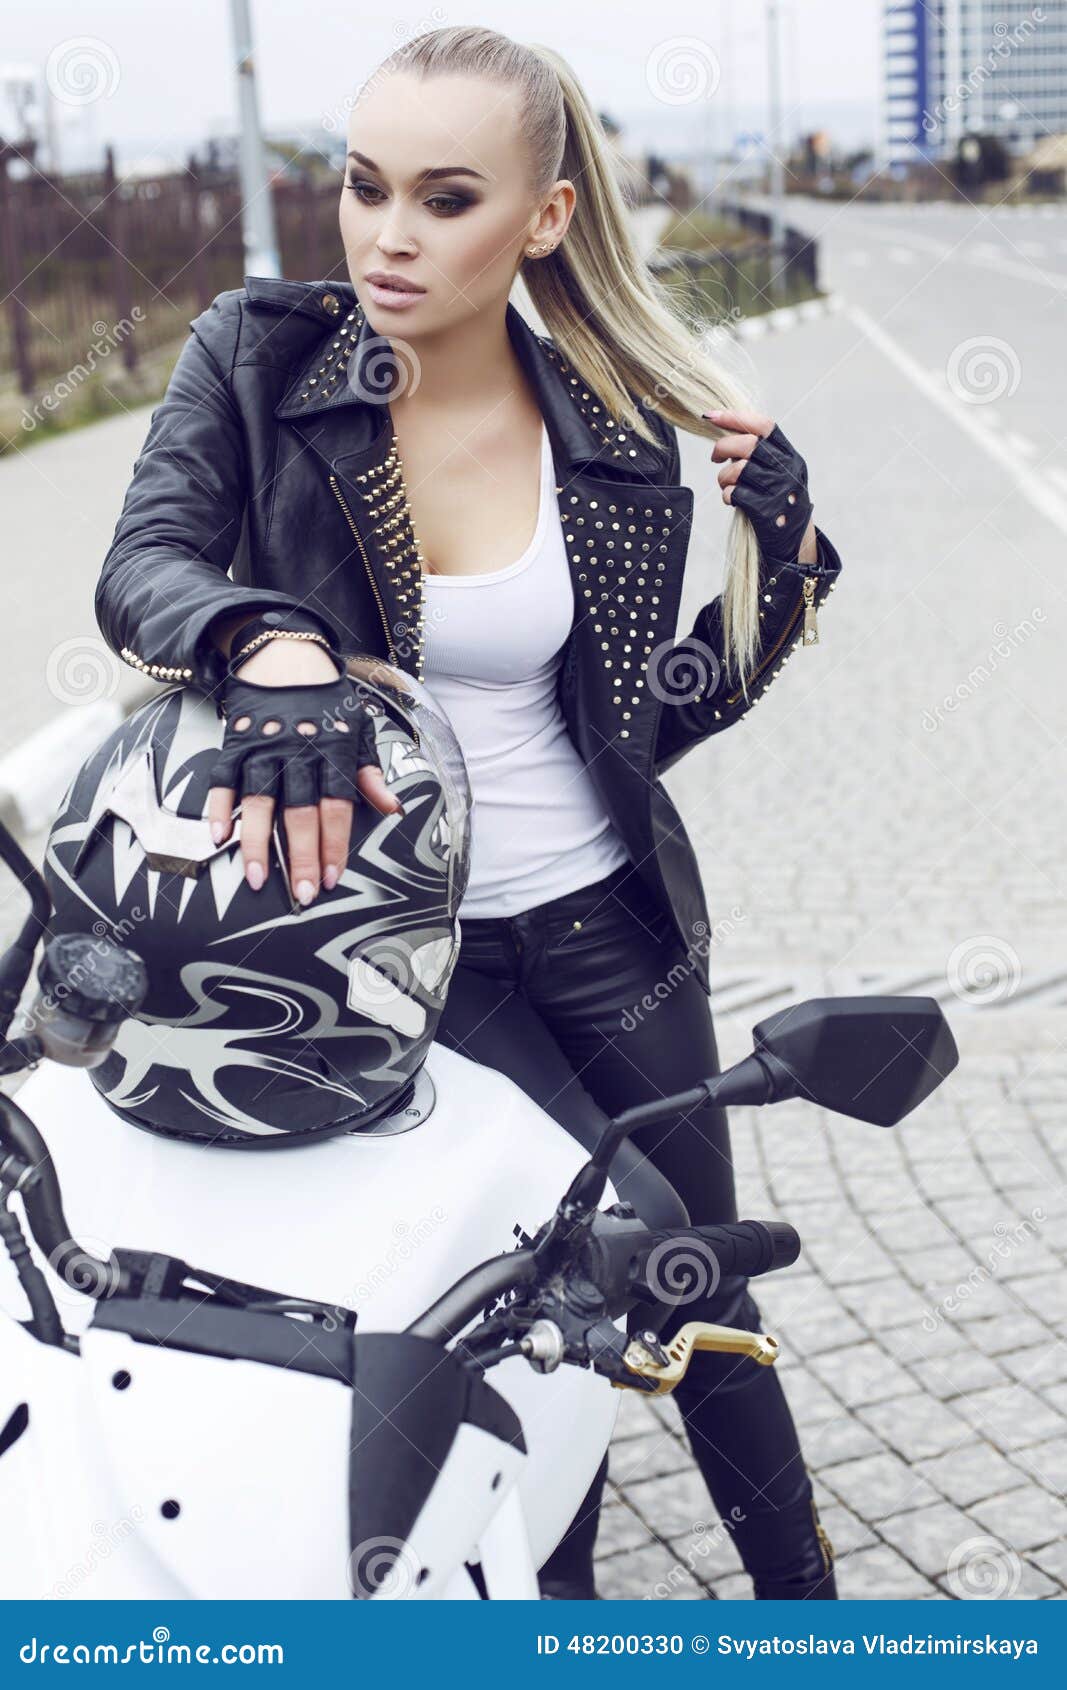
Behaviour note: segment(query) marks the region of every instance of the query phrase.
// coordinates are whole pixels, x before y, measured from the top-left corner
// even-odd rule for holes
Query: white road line
[[[1036,445],[1025,437],[1013,431],[1005,431],[1002,436],[1003,442],[1014,450],[1027,457],[1033,457],[1037,451]]]
[[[913,233],[910,238],[914,246],[948,262],[957,261],[978,268],[1034,283],[1045,284],[1057,290],[1067,290],[1067,273],[1036,266],[1032,263],[1016,262],[1004,256],[992,243],[974,241],[968,246],[957,246],[954,251],[944,240]],[[909,254],[907,260],[900,259],[897,255],[908,250],[900,247],[891,247],[888,256],[899,262],[912,262],[915,254]],[[880,231],[868,225],[865,232],[887,240],[895,238],[889,231]],[[1019,242],[1013,242],[1013,248],[1019,250]]]
[[[950,417],[963,432],[995,461],[1002,476],[1012,479],[1032,506],[1041,511],[1063,534],[1067,536],[1067,500],[1056,495],[1049,487],[1043,472],[1040,476],[1027,467],[1014,462],[1004,453],[1001,436],[990,434],[976,419],[970,408],[954,399],[949,391],[933,380],[913,356],[907,351],[859,306],[847,305],[844,312],[870,342],[892,362],[915,387]]]

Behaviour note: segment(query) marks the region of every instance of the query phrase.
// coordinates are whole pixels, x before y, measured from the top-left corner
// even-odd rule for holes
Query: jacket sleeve
[[[674,698],[669,682],[662,687],[664,700],[658,720],[654,758],[654,775],[661,776],[690,748],[741,719],[772,683],[796,646],[803,641],[805,617],[805,580],[812,578],[811,600],[815,611],[833,589],[843,564],[834,546],[816,524],[817,558],[813,564],[773,564],[761,557],[759,568],[759,648],[745,690],[737,681],[727,682],[723,625],[723,598],[721,593],[700,610],[690,634],[674,642],[667,656],[666,671],[681,681]],[[676,434],[669,476],[676,485],[681,477]]]
[[[180,680],[207,692],[224,677],[226,661],[209,636],[212,622],[227,616],[302,605],[295,595],[237,585],[227,576],[242,535],[248,483],[244,427],[231,391],[226,345],[236,345],[240,307],[224,294],[192,325],[162,400],[154,411],[95,590],[95,614],[105,640],[127,663],[162,682]],[[340,633],[315,605],[314,613],[337,644],[343,644]],[[196,327],[210,324],[214,352]]]

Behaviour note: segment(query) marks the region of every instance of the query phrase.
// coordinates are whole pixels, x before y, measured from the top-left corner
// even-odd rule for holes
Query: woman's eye
[[[472,201],[462,196],[435,195],[425,203],[438,210],[439,214],[446,215],[452,215],[466,208]]]
[[[466,196],[439,194],[429,198],[425,203],[436,215],[447,216],[454,215],[464,210],[472,201]],[[345,187],[356,194],[362,203],[375,205],[380,203],[384,196],[381,189],[368,181],[346,181]]]

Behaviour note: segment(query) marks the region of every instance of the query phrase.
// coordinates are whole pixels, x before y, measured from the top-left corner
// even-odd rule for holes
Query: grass
[[[10,371],[0,377],[0,454],[27,450],[34,444],[89,425],[101,419],[157,402],[163,395],[187,334],[174,341],[141,354],[135,373],[126,372],[118,355],[77,383],[65,376],[43,383],[34,398],[21,395]]]

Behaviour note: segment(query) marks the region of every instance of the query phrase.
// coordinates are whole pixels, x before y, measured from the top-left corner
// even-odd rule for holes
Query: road
[[[838,295],[836,311],[745,343],[736,355],[762,400],[808,458],[816,521],[838,545],[846,570],[820,617],[821,643],[798,651],[745,721],[677,764],[667,780],[699,849],[718,941],[710,957],[723,1062],[746,1053],[750,1028],[775,1006],[813,995],[877,990],[937,995],[958,1039],[961,1065],[911,1119],[890,1133],[791,1102],[769,1112],[731,1111],[742,1213],[790,1218],[806,1242],[799,1268],[755,1286],[766,1323],[784,1345],[781,1366],[838,1562],[843,1597],[1064,1596],[1067,1582],[1067,1296],[1064,1272],[1064,1171],[1067,1166],[1067,955],[1064,896],[1064,537],[1067,532],[1067,439],[1058,374],[1067,364],[1067,216],[790,204],[790,218],[820,235],[823,285]],[[628,1399],[612,1460],[613,1498],[599,1536],[599,1584],[604,1595],[746,1598],[751,1589],[693,1471],[673,1407]],[[726,518],[705,444],[685,438],[682,476],[699,494],[688,612],[718,587]]]

